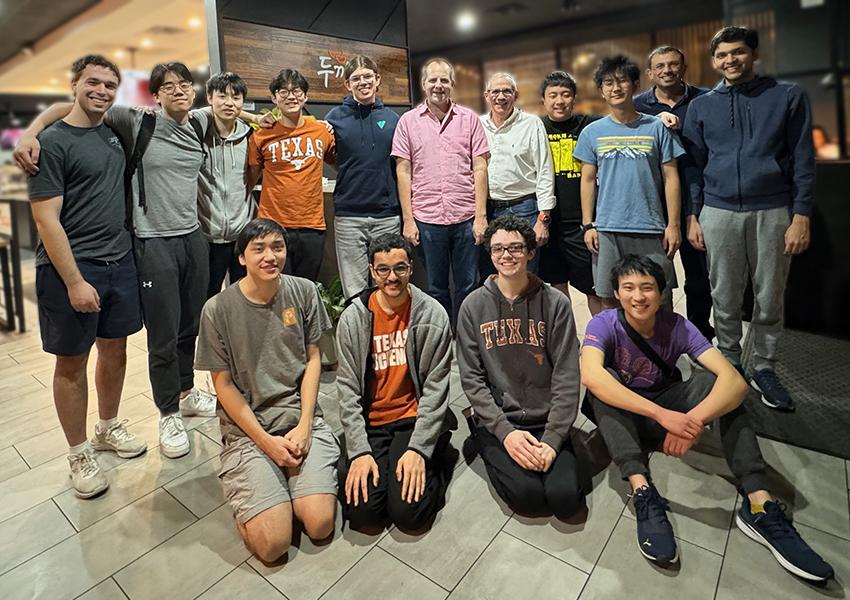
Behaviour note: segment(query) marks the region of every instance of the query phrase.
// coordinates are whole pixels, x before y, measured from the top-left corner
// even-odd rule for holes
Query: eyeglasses
[[[398,277],[402,278],[408,275],[411,270],[411,265],[407,263],[400,263],[391,268],[386,265],[380,265],[374,268],[376,275],[382,280],[388,277],[391,271]]]
[[[351,76],[348,81],[353,84],[357,84],[361,82],[368,83],[374,82],[376,77],[375,73],[366,74],[355,76]]]
[[[299,88],[293,89],[280,89],[275,92],[275,94],[284,100],[291,96],[298,100],[303,99],[306,95],[304,91]]]
[[[158,91],[166,94],[171,95],[179,88],[181,91],[186,92],[190,91],[193,87],[193,82],[182,80],[176,83],[172,82],[166,83],[160,86]]]
[[[506,250],[512,257],[519,257],[526,253],[526,246],[521,243],[514,243],[506,246],[500,245],[495,245],[490,247],[490,255],[497,258],[502,256]]]
[[[633,84],[630,79],[623,77],[612,77],[603,79],[601,83],[601,87],[606,88],[613,88],[617,84],[623,87]]]
[[[488,90],[489,95],[494,98],[498,97],[499,95],[503,95],[509,98],[515,94],[515,90],[508,88],[504,88],[502,89],[498,89]]]

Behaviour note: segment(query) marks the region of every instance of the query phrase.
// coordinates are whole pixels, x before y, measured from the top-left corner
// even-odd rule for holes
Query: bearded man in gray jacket
[[[410,283],[414,251],[410,243],[398,234],[386,234],[373,239],[369,249],[370,272],[377,287],[363,291],[343,312],[337,330],[338,373],[337,380],[341,421],[344,429],[348,459],[343,510],[351,529],[371,531],[391,523],[406,531],[422,531],[444,504],[446,479],[442,468],[451,430],[456,428],[456,420],[449,409],[449,378],[452,355],[452,339],[448,316],[440,304]]]

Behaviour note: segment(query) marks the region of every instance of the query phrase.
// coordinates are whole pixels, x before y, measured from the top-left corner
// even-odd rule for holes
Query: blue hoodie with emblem
[[[359,104],[352,96],[346,96],[342,105],[334,108],[326,115],[326,120],[333,125],[336,144],[338,173],[334,193],[334,208],[336,216],[383,218],[400,215],[400,209],[394,160],[390,155],[394,132],[399,119],[398,114],[384,106],[378,97],[372,105]]]
[[[695,164],[685,172],[692,212],[698,216],[703,205],[740,212],[767,209],[787,206],[795,214],[810,215],[812,210],[814,179],[814,151],[811,133],[811,114],[808,100],[803,90],[795,84],[763,76],[758,76],[749,82],[728,87],[722,80],[713,90],[696,98],[691,103],[684,123],[683,140],[687,151]]]

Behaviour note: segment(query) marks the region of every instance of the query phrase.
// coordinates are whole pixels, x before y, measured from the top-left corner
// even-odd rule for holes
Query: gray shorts
[[[225,495],[238,522],[243,524],[260,513],[279,504],[290,502],[294,499],[317,494],[337,494],[337,465],[339,457],[339,446],[333,431],[319,416],[314,419],[311,446],[306,458],[297,470],[279,467],[246,436],[228,442],[221,451],[221,466],[219,477]]]
[[[619,260],[627,254],[635,254],[648,257],[661,266],[665,274],[667,284],[663,297],[665,302],[672,300],[672,289],[678,287],[673,261],[667,257],[663,247],[663,235],[656,235],[604,232],[599,232],[599,254],[593,256],[594,287],[598,296],[606,298],[614,298],[614,290],[611,284],[611,271]]]

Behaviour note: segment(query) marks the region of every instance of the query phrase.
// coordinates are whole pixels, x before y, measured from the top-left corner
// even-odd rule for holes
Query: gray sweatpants
[[[784,254],[784,235],[791,221],[789,208],[780,208],[740,212],[704,206],[699,217],[707,251],[714,312],[715,328],[720,351],[734,364],[741,364],[742,312],[743,299],[748,278],[752,280],[755,299],[750,334],[753,338],[753,353],[751,365],[754,370],[774,368],[778,341],[783,328],[784,296],[791,257]]]
[[[335,238],[335,246],[340,277],[345,298],[349,298],[369,286],[369,274],[368,245],[373,238],[386,233],[401,233],[400,217],[373,218],[369,217],[344,217],[338,216],[334,218]]]

